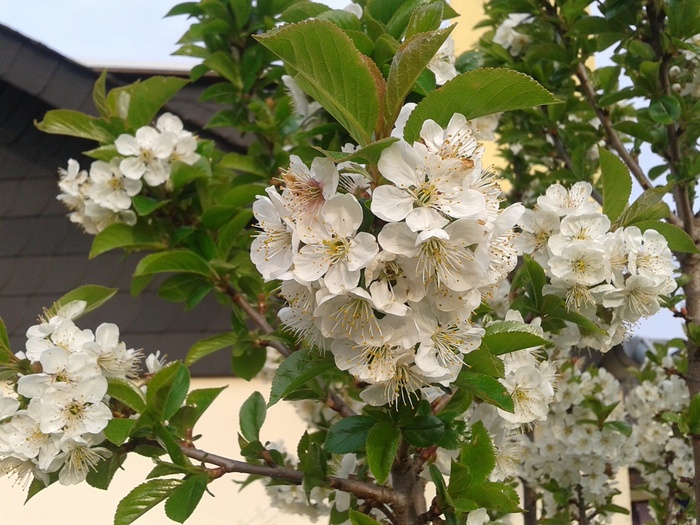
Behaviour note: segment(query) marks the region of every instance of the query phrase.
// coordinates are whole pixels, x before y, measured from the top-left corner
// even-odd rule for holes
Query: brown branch
[[[298,485],[302,484],[304,475],[301,471],[285,467],[274,466],[253,465],[245,462],[223,457],[195,448],[180,446],[182,452],[188,457],[204,463],[215,465],[224,473],[240,473],[268,477]],[[331,477],[326,478],[326,482],[330,488],[351,493],[359,498],[385,504],[394,505],[397,500],[397,496],[393,490],[373,484],[345,478]]]

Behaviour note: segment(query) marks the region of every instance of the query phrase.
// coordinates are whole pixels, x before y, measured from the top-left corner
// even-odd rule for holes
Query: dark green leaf
[[[360,53],[346,34],[332,23],[319,20],[310,20],[299,24],[293,24],[257,37],[258,41],[282,59],[288,66],[293,77],[302,89],[325,108],[351,135],[362,146],[369,143],[379,115],[379,97],[376,85],[378,78],[366,58]]]
[[[630,226],[635,225],[640,222],[663,219],[667,218],[670,213],[668,205],[662,200],[669,190],[667,187],[657,187],[646,190],[642,193],[632,205],[621,214],[617,221],[620,226]]]
[[[117,446],[121,446],[128,438],[130,433],[136,422],[134,419],[125,419],[122,418],[118,419],[114,419],[110,420],[107,426],[103,431],[105,436],[109,441]]]
[[[129,525],[152,508],[172,494],[177,487],[181,485],[182,481],[171,479],[156,479],[145,482],[134,489],[118,504],[114,520],[114,525]]]
[[[139,216],[146,216],[163,207],[170,203],[170,200],[157,200],[141,195],[137,195],[132,198],[132,202],[134,209]]]
[[[401,433],[406,440],[411,444],[418,447],[428,447],[437,443],[441,438],[445,431],[445,426],[442,420],[435,416],[431,415],[418,415],[401,426]]]
[[[260,440],[260,430],[265,420],[266,414],[266,405],[263,397],[260,393],[256,391],[245,401],[241,407],[239,414],[239,424],[242,435],[249,441],[256,441]]]
[[[206,356],[225,348],[233,346],[238,339],[238,335],[232,332],[230,333],[220,334],[199,341],[190,348],[184,361],[187,366],[189,366]]]
[[[327,465],[325,455],[320,444],[315,442],[310,442],[308,449],[300,462],[304,473],[302,486],[308,499],[312,489],[323,484],[325,481],[327,470]]]
[[[109,487],[114,476],[126,459],[126,454],[122,453],[116,452],[96,465],[95,470],[91,469],[86,476],[86,482],[91,486],[103,490],[107,490]]]
[[[109,378],[107,394],[113,398],[116,399],[133,410],[137,413],[142,413],[146,408],[146,399],[143,393],[133,382],[118,378]]]
[[[110,116],[107,102],[106,85],[107,70],[103,70],[93,87],[92,95],[94,104],[100,115],[105,118]]]
[[[62,109],[48,111],[41,122],[35,124],[40,131],[51,134],[65,135],[93,140],[102,143],[106,143],[113,142],[116,138],[114,135],[101,120],[87,115],[78,111]]]
[[[132,250],[138,250],[147,249],[154,250],[165,249],[167,246],[160,235],[148,227],[136,225],[132,227],[122,223],[116,223],[109,226],[95,236],[89,256],[93,258],[108,251],[118,248],[126,248]]]
[[[495,378],[481,374],[474,373],[463,369],[454,383],[457,386],[488,403],[509,412],[514,412],[514,405],[512,399],[503,385]]]
[[[502,360],[491,354],[487,346],[481,346],[480,348],[464,355],[464,362],[472,372],[488,375],[493,377],[502,378],[504,377],[504,364]]]
[[[193,252],[188,250],[177,250],[151,254],[147,256],[139,262],[134,272],[135,277],[151,274],[169,272],[175,272],[194,273],[206,276],[210,276],[212,272],[208,262],[200,256]]]
[[[649,116],[656,122],[663,125],[671,125],[680,117],[681,111],[680,103],[674,96],[666,95],[651,102],[649,108]]]
[[[270,396],[268,403],[268,407],[272,406],[287,395],[303,385],[308,381],[335,367],[335,363],[332,357],[328,356],[320,356],[315,352],[309,349],[303,349],[293,353],[281,363],[273,379]]]
[[[335,423],[328,432],[325,443],[325,449],[330,452],[336,454],[346,454],[356,452],[364,448],[370,430],[376,422],[376,419],[366,416],[352,416],[342,419]]]
[[[0,317],[0,363],[5,363],[9,362],[14,359],[14,355],[11,350],[7,330],[4,321]]]
[[[688,417],[689,434],[694,435],[700,434],[700,394],[695,394],[691,399],[689,408]]]
[[[61,306],[66,305],[73,301],[84,301],[87,303],[85,308],[81,315],[73,318],[76,319],[100,307],[110,299],[117,293],[118,289],[114,288],[110,288],[98,285],[83,285],[65,294],[54,303],[47,313],[49,317],[56,315]]]
[[[600,165],[603,190],[603,212],[607,215],[611,222],[614,222],[622,213],[626,207],[632,190],[632,180],[628,170],[625,165],[618,157],[599,146],[598,150],[600,158]]]
[[[260,165],[260,163],[253,158],[249,156],[236,153],[228,153],[220,160],[217,166],[242,172],[258,175],[262,178],[268,177],[268,174],[264,167]]]
[[[552,104],[560,101],[530,77],[513,70],[490,68],[476,70],[461,74],[426,96],[417,106],[411,114],[404,129],[404,138],[409,142],[417,141],[424,121],[431,118],[444,128],[448,123],[454,113],[462,113],[468,120],[489,114],[541,105]]]
[[[266,348],[256,345],[240,340],[234,349],[234,354],[231,361],[232,369],[235,375],[248,381],[256,376],[264,366],[267,356]]]
[[[366,444],[367,461],[370,469],[378,484],[383,484],[387,479],[394,461],[398,447],[400,436],[399,428],[390,423],[381,421],[375,424],[369,432]]]
[[[444,9],[445,4],[439,1],[426,4],[420,5],[413,11],[409,20],[406,30],[405,40],[407,41],[416,34],[426,32],[437,30],[440,26],[442,22]]]
[[[490,436],[482,422],[479,421],[472,425],[470,440],[462,447],[459,462],[469,467],[471,483],[482,483],[488,479],[496,464],[496,456],[494,447]]]
[[[199,503],[206,489],[208,482],[208,475],[203,474],[190,477],[185,480],[177,487],[168,498],[165,504],[165,511],[168,518],[179,523],[184,523],[190,516]]]

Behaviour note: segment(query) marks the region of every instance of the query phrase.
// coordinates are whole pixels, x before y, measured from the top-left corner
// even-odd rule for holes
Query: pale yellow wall
[[[109,491],[101,491],[84,484],[79,486],[65,487],[55,484],[36,496],[24,507],[25,491],[20,487],[14,487],[7,477],[0,478],[0,525],[111,525],[118,501],[143,480],[153,466],[149,459],[134,455],[125,462],[125,470],[117,473]],[[302,517],[283,514],[269,506],[269,501],[260,483],[255,483],[240,492],[232,479],[243,480],[244,475],[229,475],[215,481],[208,487],[215,497],[205,495],[199,507],[186,523],[190,525],[308,525],[310,521]],[[195,379],[192,388],[206,388],[228,384],[229,388],[222,393],[209,411],[205,414],[195,430],[204,436],[198,444],[202,449],[224,456],[239,459],[237,437],[239,407],[254,390],[259,390],[267,399],[270,385],[259,380],[248,383],[239,379]],[[288,403],[281,403],[270,409],[260,437],[271,441],[284,440],[288,450],[295,451],[298,440],[305,430],[305,426]],[[142,525],[170,525],[174,523],[166,517],[161,504],[135,522]]]

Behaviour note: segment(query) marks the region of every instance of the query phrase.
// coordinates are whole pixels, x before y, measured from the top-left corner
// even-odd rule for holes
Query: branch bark
[[[210,453],[196,448],[181,446],[182,452],[189,458],[219,467],[223,473],[242,473],[268,477],[298,485],[302,484],[304,473],[288,467],[255,465]],[[391,489],[373,484],[345,478],[331,477],[326,480],[330,488],[351,493],[361,499],[368,500],[384,504],[395,505],[397,501],[397,494]]]

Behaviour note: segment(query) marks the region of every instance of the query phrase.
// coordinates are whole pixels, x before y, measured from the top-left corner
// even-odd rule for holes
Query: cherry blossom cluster
[[[521,24],[525,24],[532,21],[533,17],[526,13],[511,13],[497,28],[493,38],[493,42],[505,48],[514,57],[520,55],[531,40],[529,36],[519,32],[515,29]]]
[[[472,324],[470,317],[482,301],[482,291],[504,278],[515,267],[517,256],[513,244],[512,228],[524,209],[519,204],[501,209],[500,189],[493,175],[481,166],[482,147],[478,144],[471,126],[462,115],[455,115],[445,130],[429,119],[423,126],[419,140],[412,145],[400,139],[382,152],[378,165],[381,183],[372,182],[364,166],[342,163],[339,170],[330,158],[315,158],[309,168],[294,156],[288,169],[283,173],[281,191],[272,186],[252,206],[260,231],[252,245],[251,258],[266,280],[281,279],[280,293],[288,303],[278,314],[287,327],[319,349],[332,351],[337,366],[369,385],[360,396],[370,404],[394,403],[399,397],[414,392],[430,393],[430,385],[450,385],[462,367],[462,355],[478,347],[484,330]]]
[[[590,183],[578,182],[568,190],[559,184],[551,185],[544,195],[537,199],[537,207],[533,210],[526,210],[519,222],[521,233],[516,241],[519,253],[531,254],[544,269],[550,282],[543,292],[563,297],[568,309],[583,314],[603,330],[603,334],[594,333],[578,334],[578,327],[571,326],[580,346],[586,346],[606,351],[623,340],[632,325],[644,317],[651,316],[659,310],[661,296],[669,294],[676,288],[673,271],[672,255],[665,238],[655,230],[640,231],[637,227],[618,228],[611,232],[611,223],[607,216],[598,211],[598,205],[590,199],[592,189]]]
[[[15,387],[15,395],[0,397],[0,474],[12,474],[25,483],[33,476],[48,485],[50,473],[58,472],[58,479],[61,484],[68,485],[80,483],[97,463],[111,454],[106,448],[98,446],[105,440],[102,432],[113,417],[106,395],[108,386],[107,378],[131,379],[138,374],[141,352],[127,347],[119,338],[119,329],[115,324],[103,323],[94,332],[78,328],[72,320],[82,313],[86,305],[85,301],[74,301],[60,308],[56,314],[29,328],[27,332],[26,350],[17,354],[17,358],[29,360],[35,373],[20,376]]]
[[[638,455],[630,465],[642,474],[646,488],[655,498],[664,503],[665,510],[669,515],[664,518],[662,522],[684,524],[696,523],[694,518],[685,513],[683,502],[692,499],[693,490],[692,483],[694,472],[692,449],[688,439],[667,415],[681,413],[688,408],[690,396],[685,382],[676,372],[680,356],[667,355],[657,360],[647,360],[641,383],[628,394],[625,401],[627,409],[634,422],[630,443],[631,447],[638,451]],[[663,517],[657,516],[661,523]]]
[[[579,515],[579,505],[589,509],[603,507],[611,502],[614,495],[618,493],[615,487],[614,476],[617,471],[624,468],[637,458],[637,451],[624,431],[625,426],[620,384],[610,373],[603,369],[582,370],[579,362],[569,361],[560,366],[560,374],[554,401],[550,406],[546,421],[539,422],[535,428],[533,441],[523,435],[512,438],[523,450],[521,462],[517,464],[517,475],[543,494],[542,518],[548,517],[552,518],[563,512],[575,517]],[[598,406],[614,407],[603,421],[589,400]],[[558,490],[567,494],[572,508],[562,507],[561,498],[556,498]],[[592,523],[606,523],[609,518],[602,512]]]
[[[93,161],[89,170],[81,170],[78,162],[71,158],[66,169],[59,169],[59,187],[61,191],[57,198],[70,210],[69,217],[72,222],[80,224],[87,233],[97,234],[109,225],[118,222],[132,225],[136,224],[136,214],[132,207],[132,198],[142,192],[144,186],[155,187],[165,184],[170,180],[171,166],[176,160],[192,166],[201,157],[196,153],[197,139],[192,133],[184,130],[181,120],[175,115],[164,113],[156,122],[155,126],[145,126],[138,129],[134,135],[122,134],[115,140],[114,146],[118,154],[108,162],[101,160]]]

